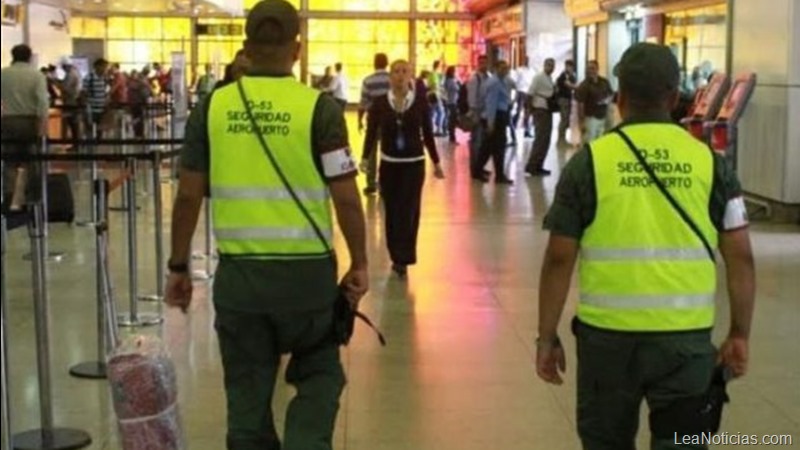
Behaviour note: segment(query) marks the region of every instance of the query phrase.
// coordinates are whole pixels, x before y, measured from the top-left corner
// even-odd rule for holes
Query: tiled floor
[[[379,199],[367,199],[372,290],[363,303],[365,311],[376,320],[390,341],[383,349],[365,328],[359,328],[351,346],[342,353],[349,380],[342,402],[335,439],[336,449],[365,450],[579,449],[575,428],[574,341],[564,339],[569,354],[567,384],[561,388],[545,385],[535,377],[533,363],[538,277],[547,235],[541,231],[542,218],[553,197],[558,171],[570,152],[553,149],[548,164],[556,173],[545,179],[522,179],[519,163],[531,141],[518,148],[509,165],[517,181],[511,188],[476,184],[469,181],[465,145],[453,148],[441,142],[448,179],[440,182],[429,176],[424,193],[419,265],[411,269],[407,283],[391,277],[382,234],[382,214]],[[758,266],[758,305],[752,340],[752,367],[748,377],[731,385],[732,403],[726,413],[724,429],[731,433],[759,434],[792,434],[796,446],[800,446],[800,282],[800,227],[757,224],[751,229]],[[78,380],[67,376],[69,366],[95,357],[93,237],[90,229],[55,225],[51,227],[50,249],[68,252],[65,262],[49,265],[53,380],[56,424],[86,429],[94,438],[92,449],[118,449],[106,382]],[[181,410],[191,450],[224,450],[224,397],[221,385],[221,370],[206,285],[198,282],[195,301],[188,315],[165,310],[166,325],[142,330],[148,333],[160,332],[168,344],[179,372]],[[26,231],[16,229],[9,238],[8,275],[12,415],[14,432],[38,426],[38,410],[30,265],[21,258],[29,249]],[[150,294],[154,287],[153,208],[146,203],[139,214],[139,291]],[[112,266],[120,310],[127,310],[127,265],[123,216],[112,212]],[[725,288],[720,286],[718,339],[726,324]],[[274,406],[281,410],[292,392],[280,382]],[[79,184],[76,193],[81,201],[86,197],[85,185]],[[167,214],[172,189],[164,184]],[[640,433],[640,448],[645,448],[647,432]],[[196,249],[202,248],[202,229],[196,240]],[[153,304],[141,303],[142,310],[153,310]],[[574,311],[574,289],[568,311]]]

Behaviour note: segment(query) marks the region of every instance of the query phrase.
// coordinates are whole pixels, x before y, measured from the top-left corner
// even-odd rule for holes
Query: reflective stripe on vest
[[[586,261],[614,261],[637,260],[705,260],[709,258],[708,253],[705,249],[677,248],[662,248],[664,249],[652,248],[618,249],[596,248],[583,248],[581,251],[581,258]]]
[[[326,248],[281,181],[261,146],[242,101],[236,83],[215,91],[212,95],[208,116],[208,130],[211,152],[210,186],[214,231],[221,254],[269,259],[291,259],[326,254]],[[258,126],[284,174],[331,247],[332,225],[328,189],[318,169],[313,155],[311,142],[313,114],[320,94],[291,78],[243,77],[242,82]]]
[[[311,226],[305,228],[279,227],[262,227],[240,228],[216,228],[215,233],[217,239],[232,241],[265,240],[297,240],[301,239],[306,240],[318,239],[316,232]],[[331,237],[329,234],[324,237],[329,240]],[[323,232],[324,236],[327,233]]]
[[[224,187],[216,186],[211,188],[211,196],[217,199],[240,200],[291,200],[292,198],[289,192],[284,187],[276,188],[265,188],[249,187],[245,188],[235,187]],[[328,191],[324,189],[293,189],[300,200],[325,201],[328,199]]]
[[[716,270],[700,240],[685,223],[650,179],[621,138],[612,134],[593,142],[590,149],[593,161],[598,204],[595,217],[581,239],[579,320],[593,326],[620,331],[677,331],[708,328],[713,325]],[[717,244],[717,232],[710,218],[709,207],[713,182],[713,156],[708,148],[679,127],[669,124],[626,125],[625,130],[684,210],[690,215],[714,248]]]

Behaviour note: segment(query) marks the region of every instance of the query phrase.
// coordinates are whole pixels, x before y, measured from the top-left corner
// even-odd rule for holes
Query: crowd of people
[[[634,448],[642,401],[648,401],[653,449],[673,449],[718,425],[726,393],[716,380],[743,376],[748,370],[748,347],[755,297],[755,278],[746,211],[738,178],[722,157],[672,123],[671,113],[680,99],[680,66],[668,46],[640,43],[627,50],[615,70],[621,88],[617,94],[600,74],[597,62],[589,62],[585,79],[579,83],[570,60],[555,80],[556,60],[547,58],[538,74],[526,64],[513,70],[507,61],[479,57],[476,70],[465,83],[438,61],[414,78],[411,63],[376,54],[375,72],[364,79],[358,114],[359,130],[366,130],[361,170],[367,172],[367,196],[380,192],[384,209],[386,241],[395,274],[404,278],[415,261],[426,158],[430,158],[436,179],[444,178],[435,136],[455,139],[454,125],[470,132],[470,169],[473,180],[486,183],[492,173],[483,171],[490,158],[494,163],[494,182],[503,185],[514,183],[504,164],[510,132],[512,144],[521,132],[535,140],[524,172],[536,178],[551,174],[544,164],[552,142],[553,114],[560,114],[559,143],[592,142],[567,162],[544,225],[550,234],[540,276],[536,373],[545,383],[562,384],[567,359],[558,332],[575,267],[579,268],[578,306],[571,328],[577,340],[577,429],[585,449]],[[227,449],[269,448],[330,450],[345,379],[339,348],[350,340],[336,330],[349,327],[370,284],[366,221],[355,179],[359,168],[352,156],[342,105],[347,91],[340,64],[314,90],[290,76],[301,52],[299,12],[286,0],[256,2],[245,21],[246,42],[219,83],[208,66],[194,87],[201,103],[191,113],[186,124],[179,183],[172,210],[166,303],[187,313],[192,301],[191,244],[204,200],[210,199],[219,260],[212,294],[227,400]],[[128,75],[102,58],[82,81],[71,63],[63,61],[65,79],[51,84],[30,64],[32,53],[28,46],[15,46],[12,66],[2,71],[3,139],[25,141],[25,146],[4,147],[3,152],[28,152],[44,129],[52,92],[65,107],[87,108],[91,128],[99,131],[108,111],[169,90],[159,67]],[[716,311],[717,253],[725,262],[730,300],[730,329],[718,353],[710,340]],[[287,408],[282,436],[276,430],[272,400],[282,354],[291,354],[284,379],[298,390]],[[676,164],[695,168],[684,173],[687,184],[680,189],[665,188],[659,168]],[[340,280],[332,232],[339,225],[350,265]],[[618,105],[624,124],[605,134],[613,101]],[[648,164],[645,149],[657,149],[658,164]],[[581,134],[566,136],[573,115]],[[633,175],[618,168],[638,166]],[[21,206],[15,192],[11,206]],[[620,228],[620,211],[628,211]],[[19,171],[12,185],[21,186]]]
[[[140,70],[123,71],[120,64],[110,62],[103,58],[99,58],[93,61],[91,69],[87,74],[82,75],[71,58],[65,57],[59,61],[58,67],[52,65],[40,68],[46,79],[50,106],[61,110],[62,120],[62,137],[76,139],[82,136],[101,138],[105,132],[120,128],[120,118],[122,113],[130,113],[134,137],[143,138],[145,134],[145,121],[146,105],[152,101],[163,100],[171,93],[171,70],[167,70],[159,63],[148,64]],[[198,95],[205,84],[199,82]],[[62,76],[58,76],[59,68]]]
[[[514,143],[519,128],[535,141],[525,171],[536,178],[551,174],[544,165],[552,140],[554,113],[570,124],[572,102],[581,136],[567,135],[567,125],[559,127],[559,141],[592,142],[572,157],[565,167],[544,226],[550,233],[540,280],[536,373],[545,383],[562,384],[567,359],[558,331],[576,265],[580,271],[579,305],[571,327],[578,342],[577,429],[585,449],[633,449],[643,400],[651,409],[652,449],[678,448],[677,438],[701,434],[720,419],[722,401],[709,402],[712,381],[720,371],[738,377],[747,373],[748,341],[754,301],[754,272],[740,185],[724,161],[683,129],[673,126],[670,113],[677,104],[680,66],[668,47],[642,43],[626,51],[617,69],[621,90],[616,94],[592,61],[581,84],[570,61],[555,80],[556,62],[547,58],[540,73],[525,67],[513,71],[507,62],[480,57],[476,71],[464,84],[438,62],[414,79],[411,63],[376,54],[373,73],[363,80],[358,112],[358,130],[366,130],[360,170],[367,172],[366,196],[381,192],[386,241],[394,273],[403,279],[415,259],[426,158],[433,163],[435,177],[444,178],[435,137],[449,134],[453,123],[470,132],[470,161],[473,180],[487,182],[484,166],[494,158],[494,181],[500,185],[513,183],[504,167],[509,129]],[[345,377],[338,349],[350,339],[335,330],[349,327],[370,284],[365,218],[355,180],[359,170],[350,150],[345,116],[334,92],[341,88],[341,66],[330,70],[313,89],[289,76],[300,55],[300,17],[295,7],[285,0],[261,1],[247,14],[245,50],[251,70],[234,85],[215,90],[207,106],[193,109],[186,130],[178,192],[173,209],[172,242],[166,302],[187,312],[194,294],[190,274],[191,243],[205,197],[209,191],[220,259],[212,290],[227,399],[227,448],[231,450],[262,448],[330,450]],[[618,166],[648,166],[640,149],[669,148],[658,158],[699,168],[687,173],[688,188],[671,192],[648,187],[661,183],[655,169],[632,187]],[[731,329],[717,356],[711,341],[716,292],[715,248],[726,262],[731,300]],[[285,431],[279,438],[271,405],[282,354],[291,353],[285,379],[298,390],[286,410]],[[338,280],[332,240],[335,222],[341,230],[350,266]],[[614,97],[624,124],[593,141],[605,128]],[[626,215],[626,227],[619,227],[619,211],[637,211]],[[251,106],[273,111],[284,114],[253,113]],[[240,121],[248,121],[252,131],[241,132]]]

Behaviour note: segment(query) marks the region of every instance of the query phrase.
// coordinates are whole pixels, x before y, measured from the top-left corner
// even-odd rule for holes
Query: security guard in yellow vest
[[[566,359],[557,332],[575,264],[579,260],[580,294],[573,331],[577,338],[578,431],[585,450],[634,450],[642,400],[646,400],[651,411],[652,449],[705,449],[689,431],[662,432],[674,428],[675,412],[704,395],[709,388],[716,363],[726,365],[736,377],[744,374],[747,367],[749,334],[754,302],[754,270],[740,185],[725,160],[671,121],[670,112],[677,103],[681,68],[668,47],[652,44],[637,44],[626,51],[616,69],[620,84],[618,105],[625,121],[618,129],[593,142],[576,154],[563,170],[553,204],[545,220],[545,227],[551,232],[541,275],[537,374],[548,383],[561,384]],[[718,353],[711,342],[711,329],[715,322],[716,270],[713,258],[718,249],[725,261],[732,322],[726,339]],[[684,220],[652,177],[656,177],[694,225]],[[652,169],[652,175],[645,169],[642,160]]]
[[[240,81],[247,107],[236,82],[216,90],[192,112],[186,127],[180,184],[173,214],[168,304],[186,309],[190,306],[192,287],[188,272],[190,247],[204,195],[210,191],[213,225],[220,258],[212,291],[228,401],[228,450],[329,450],[345,378],[337,345],[332,338],[333,303],[338,293],[336,261],[329,253],[333,224],[329,204],[331,199],[350,254],[351,267],[340,283],[355,308],[368,287],[364,214],[355,181],[357,170],[349,151],[345,121],[337,102],[297,82],[290,74],[300,52],[298,37],[300,23],[297,10],[285,0],[265,0],[255,4],[247,18],[245,51],[252,68]],[[281,354],[291,353],[285,377],[299,392],[288,407],[282,445],[274,425],[271,404],[280,358]],[[275,160],[315,225],[305,216],[284,185],[258,139],[259,131]]]

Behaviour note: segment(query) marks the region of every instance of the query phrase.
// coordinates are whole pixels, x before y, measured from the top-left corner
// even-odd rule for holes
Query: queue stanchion
[[[108,181],[104,179],[94,181],[93,188],[94,195],[97,199],[95,216],[96,272],[97,318],[97,360],[76,365],[70,368],[69,374],[77,378],[94,379],[105,379],[107,375],[105,360],[108,349],[106,345],[106,310],[104,299],[106,292],[104,288],[103,271],[105,269],[103,256],[104,246],[102,240],[103,236],[107,236],[108,223],[107,218],[107,198],[109,187]]]
[[[179,157],[173,157],[170,161],[170,180],[173,182],[178,179],[178,162]],[[175,108],[173,104],[170,109],[170,129],[169,139],[174,140],[176,134],[175,129]]]
[[[43,241],[45,261],[52,262],[61,262],[65,256],[65,252],[53,252],[49,251],[48,238],[48,224],[47,220],[48,216],[48,178],[49,164],[46,159],[42,159],[39,163],[40,189],[41,206],[42,206],[44,220],[43,231]],[[40,148],[41,154],[46,156],[49,152],[49,146],[47,136],[41,137],[41,144]],[[35,255],[30,253],[23,256],[23,259],[29,261],[34,259]]]
[[[54,427],[49,343],[49,302],[47,289],[46,246],[46,224],[43,203],[39,202],[32,205],[32,212],[28,227],[31,240],[32,254],[33,286],[38,378],[41,429],[31,430],[13,436],[13,449],[18,450],[67,450],[84,448],[90,445],[92,441],[90,436],[82,430]]]
[[[2,438],[3,448],[7,450],[12,450],[10,407],[10,401],[8,377],[7,335],[7,320],[5,269],[5,264],[6,244],[7,240],[6,233],[6,219],[4,214],[0,218],[0,245],[1,249],[0,264],[0,361],[2,372],[0,375],[0,388],[1,404],[0,408],[2,415]]]
[[[160,151],[155,151],[153,154],[153,161],[152,180],[154,192],[154,210],[155,232],[156,286],[156,294],[140,297],[139,300],[157,302],[157,311],[160,316],[163,312],[163,302],[165,290],[164,281],[166,276],[164,268],[165,268],[163,241],[163,203],[160,179],[160,170],[162,159],[162,155]]]
[[[136,191],[136,159],[132,157],[126,160],[127,171],[125,189],[127,191],[128,209],[127,217],[128,225],[128,255],[129,259],[128,263],[129,271],[129,313],[120,315],[118,322],[120,326],[129,327],[152,326],[160,323],[164,320],[159,314],[144,313],[138,312],[138,276],[137,233],[136,214],[137,210]]]
[[[210,197],[206,197],[204,206],[205,222],[204,244],[205,250],[203,256],[205,260],[205,268],[201,270],[196,270],[192,272],[192,279],[198,281],[205,281],[213,279],[212,262],[213,257],[212,246],[212,231]],[[195,254],[193,258],[197,259]]]
[[[76,225],[84,227],[94,227],[98,221],[97,212],[97,200],[94,186],[99,177],[98,162],[95,158],[90,163],[90,181],[92,188],[90,188],[90,219],[76,222]],[[96,137],[96,124],[92,124],[93,134]],[[79,168],[79,173],[83,172]]]

